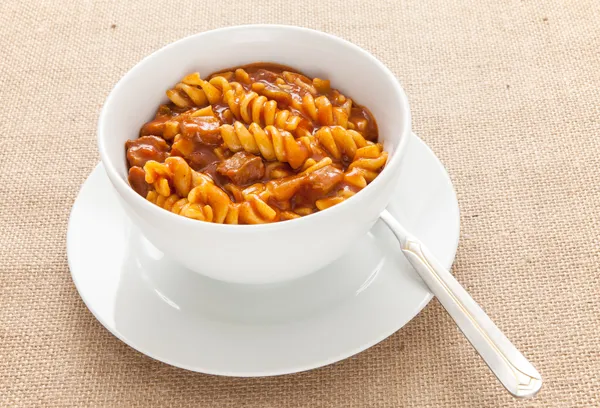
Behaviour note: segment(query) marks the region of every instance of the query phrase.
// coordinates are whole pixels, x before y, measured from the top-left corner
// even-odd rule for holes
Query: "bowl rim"
[[[97,141],[100,157],[109,178],[117,191],[130,197],[134,202],[147,207],[154,216],[185,226],[218,230],[231,229],[237,232],[249,233],[260,231],[274,231],[283,228],[288,228],[305,223],[315,223],[324,217],[330,217],[367,196],[369,191],[373,191],[380,186],[399,165],[409,139],[411,131],[411,114],[407,96],[398,80],[388,67],[368,51],[349,41],[335,35],[316,30],[298,26],[275,24],[251,24],[229,26],[201,32],[187,36],[166,45],[146,56],[125,73],[111,90],[104,103],[99,116],[97,128]],[[244,30],[279,30],[294,31],[305,34],[320,36],[339,43],[374,63],[389,80],[393,87],[393,91],[400,100],[402,111],[397,113],[405,117],[399,132],[401,139],[395,151],[380,174],[370,183],[355,195],[334,206],[322,211],[318,211],[312,214],[283,222],[244,225],[240,227],[236,224],[220,224],[209,222],[201,222],[181,216],[165,210],[153,204],[135,192],[131,187],[119,174],[113,165],[113,161],[107,151],[105,125],[108,108],[128,79],[148,64],[159,54],[184,42],[210,34],[215,34]],[[124,197],[126,201],[131,202]]]

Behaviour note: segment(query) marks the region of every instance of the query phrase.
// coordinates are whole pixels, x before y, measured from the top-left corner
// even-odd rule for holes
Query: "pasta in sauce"
[[[204,79],[197,73],[190,74],[166,92],[170,102],[159,107],[154,119],[143,125],[138,138],[126,142],[126,155],[129,166],[129,183],[135,191],[153,203],[171,212],[198,220],[232,224],[257,224],[293,219],[326,209],[345,200],[360,191],[380,173],[387,160],[387,154],[379,142],[376,121],[368,109],[355,103],[330,85],[329,80],[311,79],[289,68],[273,64],[257,63],[213,74]]]

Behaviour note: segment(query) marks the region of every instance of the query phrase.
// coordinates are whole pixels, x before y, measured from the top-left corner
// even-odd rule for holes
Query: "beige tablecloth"
[[[258,2],[138,0],[134,1],[58,0],[33,1],[11,0],[0,2],[0,395],[0,407],[67,406],[339,407],[400,406],[431,407],[600,407],[600,3],[596,0],[566,1],[503,0],[425,1],[263,1]],[[332,366],[300,374],[266,379],[221,378],[179,370],[143,356],[116,339],[93,318],[78,296],[68,270],[65,245],[67,218],[78,189],[98,160],[94,129],[103,101],[117,80],[144,56],[166,44],[190,34],[227,25],[268,22],[301,25],[339,35],[371,51],[393,70],[407,91],[412,107],[415,131],[434,149],[448,169],[457,190],[461,211],[461,240],[453,272],[517,346],[535,363],[546,383],[536,400],[517,403],[502,388],[436,301],[403,329],[372,349]]]

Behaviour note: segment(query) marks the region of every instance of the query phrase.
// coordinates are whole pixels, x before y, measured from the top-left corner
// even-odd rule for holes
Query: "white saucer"
[[[342,258],[316,273],[292,282],[270,286],[249,286],[228,284],[206,278],[182,267],[166,257],[141,236],[124,212],[102,166],[98,165],[83,185],[72,210],[68,228],[67,244],[69,264],[74,282],[85,304],[105,327],[128,345],[153,358],[178,367],[205,373],[234,376],[264,376],[292,373],[319,367],[347,358],[376,344],[397,331],[423,309],[432,296],[404,258],[393,235],[381,221]],[[407,149],[397,193],[388,208],[412,233],[423,241],[446,266],[451,266],[458,245],[459,215],[457,200],[450,179],[438,159],[420,139],[413,135]]]

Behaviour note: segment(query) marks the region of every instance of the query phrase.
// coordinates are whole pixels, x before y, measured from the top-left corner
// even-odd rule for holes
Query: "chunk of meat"
[[[255,70],[257,71],[250,75],[253,81],[253,82],[262,81],[269,83],[269,82],[274,83],[277,78],[281,76],[271,70],[259,68],[261,69]]]
[[[217,145],[221,143],[221,139],[219,127],[220,127],[221,123],[219,119],[215,117],[205,116],[198,117],[193,117],[182,121],[181,126],[181,131],[182,135],[193,140],[194,137],[198,137],[202,143],[212,145]]]
[[[145,171],[141,167],[135,166],[130,168],[128,178],[130,184],[134,191],[135,191],[143,197],[146,198],[149,190],[149,187],[145,180]]]
[[[143,136],[134,140],[128,140],[126,143],[127,157],[130,167],[134,166],[143,167],[147,161],[152,160],[159,162],[164,162],[168,155],[170,148],[164,139],[156,136]]]
[[[272,198],[279,202],[283,202],[289,200],[303,188],[307,178],[302,175],[296,175],[273,180],[267,181],[267,189],[272,193]]]
[[[230,178],[236,185],[246,185],[254,181],[262,179],[265,173],[265,167],[261,158],[250,153],[241,151],[220,163],[217,167],[217,172],[220,174]]]
[[[307,184],[315,195],[323,196],[331,191],[337,184],[343,180],[344,174],[341,170],[331,165],[328,165],[309,174]]]
[[[214,151],[211,147],[204,145],[200,144],[196,144],[193,152],[185,158],[189,161],[192,168],[200,170],[209,165],[219,162],[219,158],[215,155]]]
[[[280,106],[284,107],[292,103],[292,96],[291,94],[280,89],[279,87],[268,82],[254,82],[251,87],[252,91],[253,91],[268,98],[269,99],[277,101]]]

